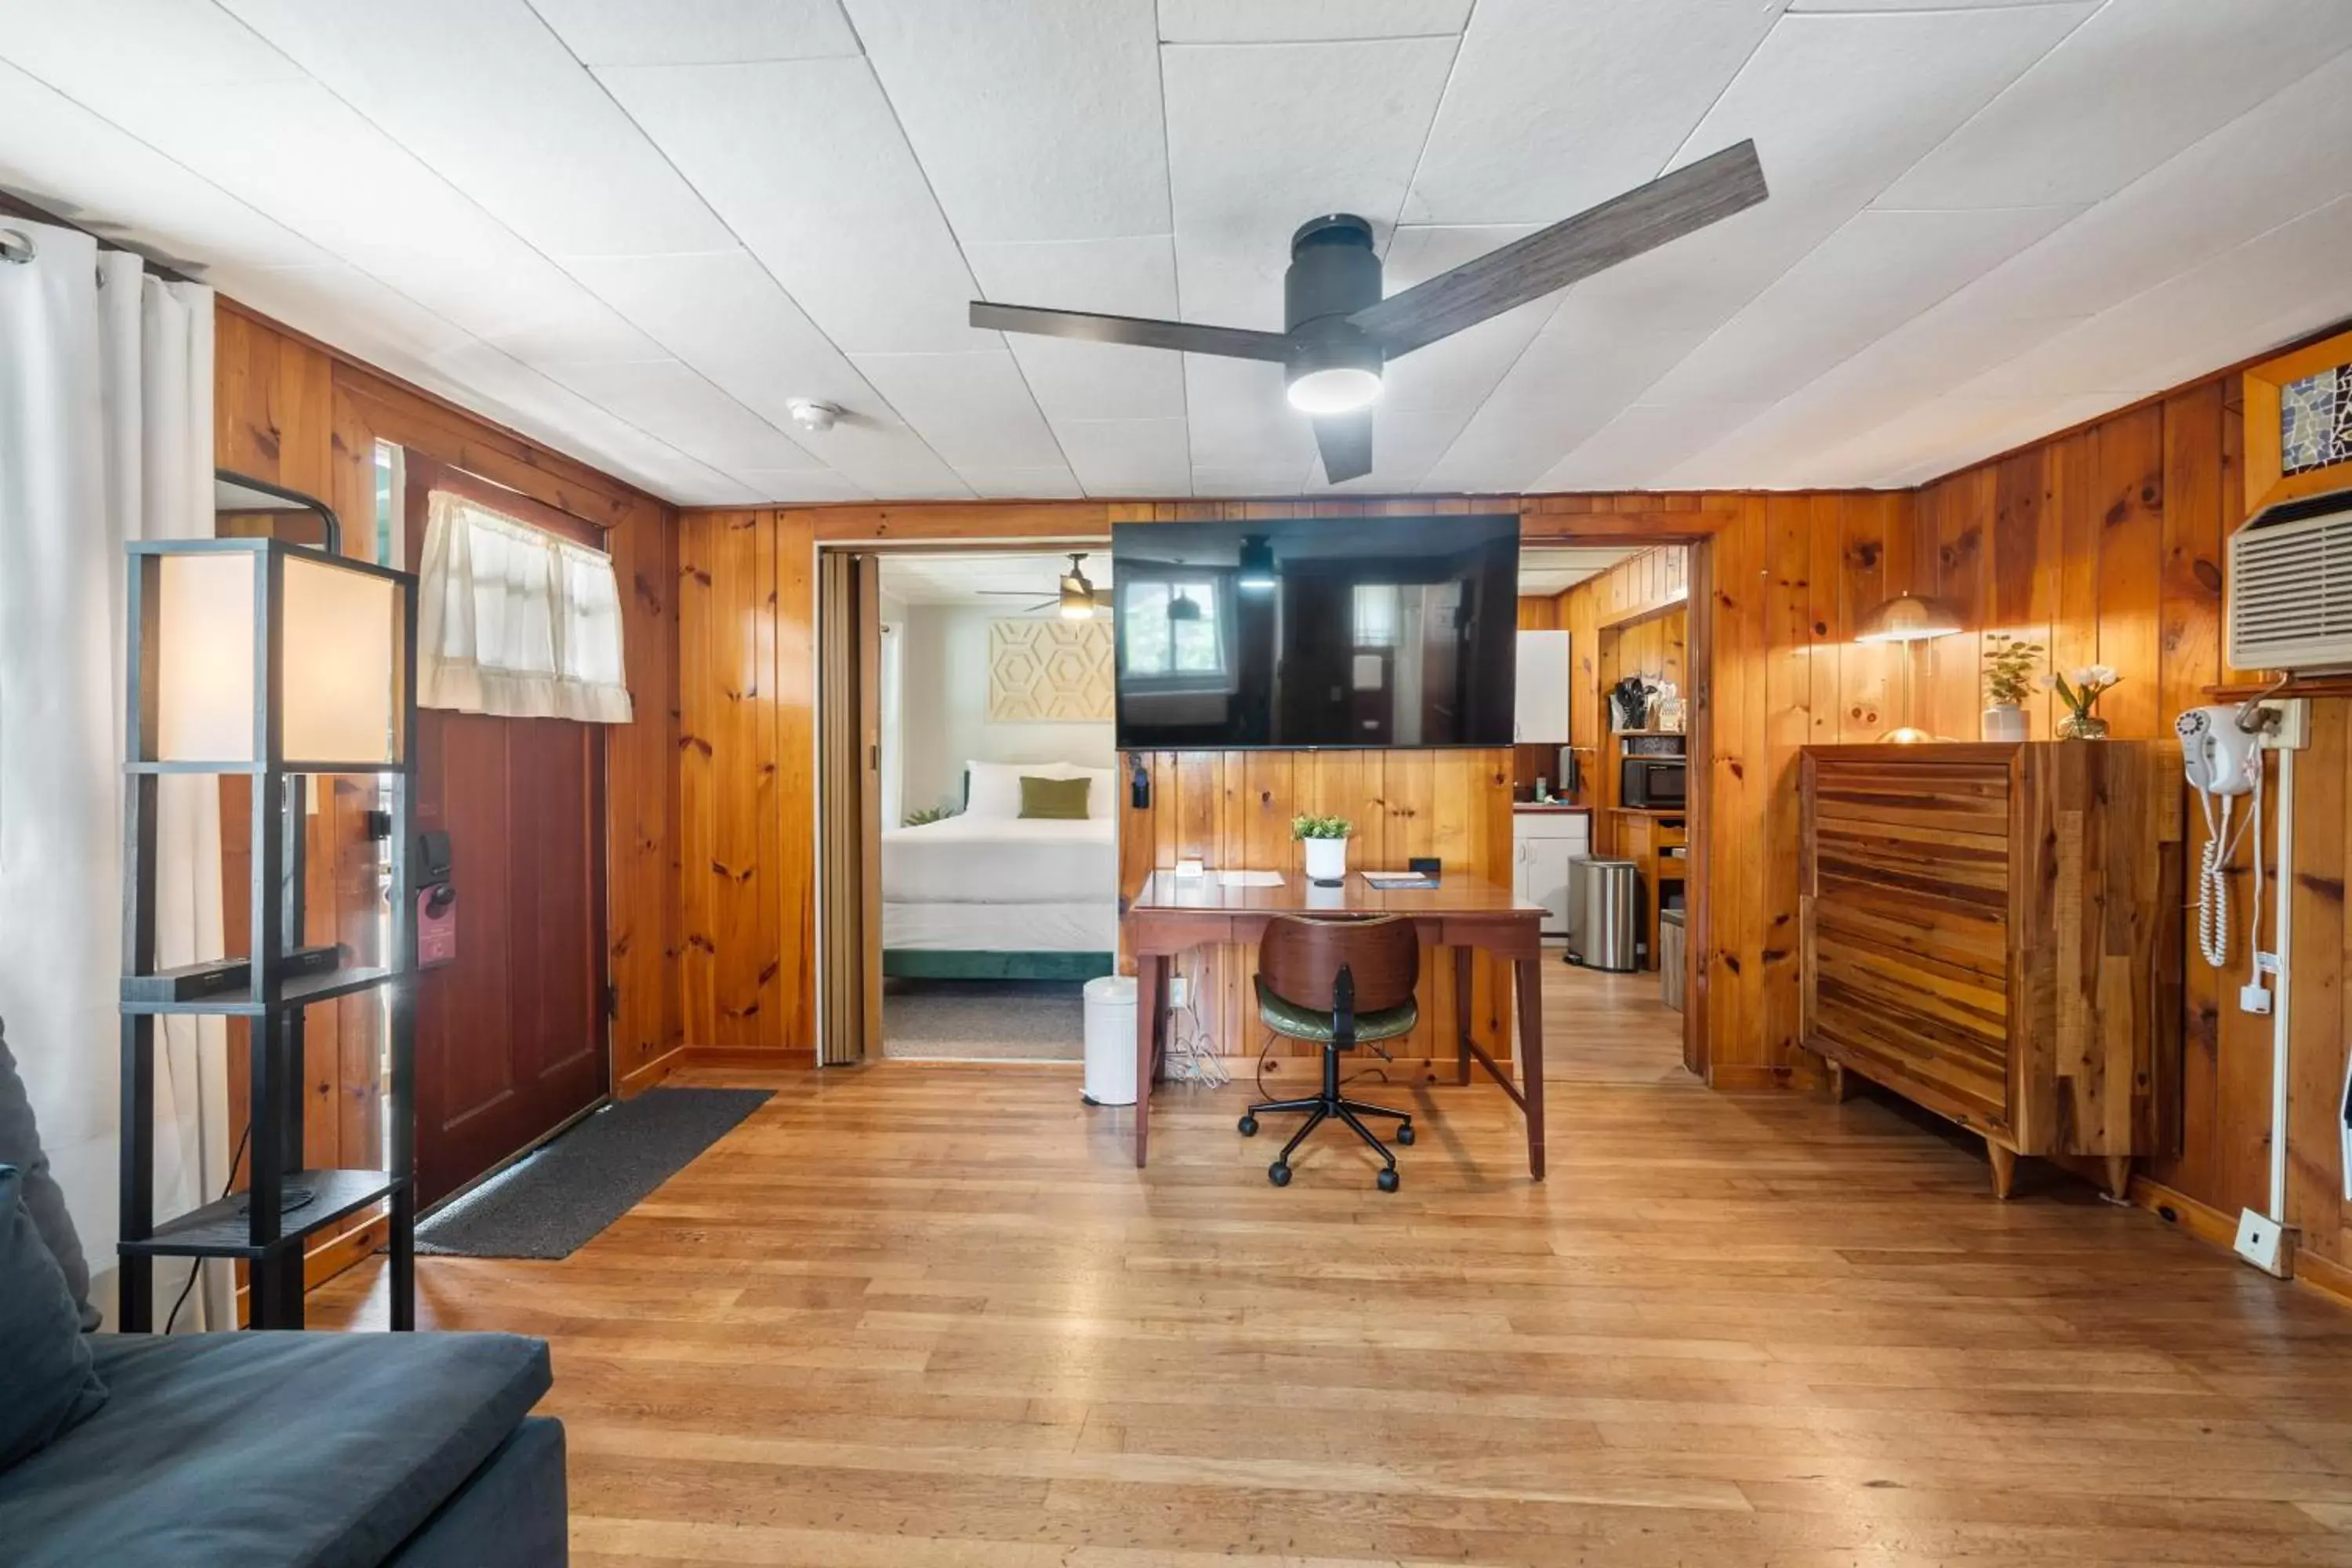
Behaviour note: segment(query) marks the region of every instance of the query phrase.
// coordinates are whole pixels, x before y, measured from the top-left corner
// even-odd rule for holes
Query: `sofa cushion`
[[[297,1563],[310,1568],[373,1568],[409,1537],[483,1464],[551,1384],[545,1343],[502,1334],[261,1332],[174,1336],[97,1336],[91,1342],[112,1397],[99,1414],[0,1478],[0,1534],[25,1565],[151,1562],[186,1567]]]
[[[58,1266],[21,1203],[22,1172],[0,1163],[0,1471],[37,1452],[104,1404],[106,1390],[93,1370],[91,1351],[79,1328],[76,1309]]]
[[[100,1316],[89,1302],[90,1271],[67,1207],[64,1194],[51,1175],[29,1100],[5,1040],[5,1021],[0,1021],[0,1163],[16,1166],[25,1177],[22,1201],[62,1272],[84,1329],[95,1329]]]

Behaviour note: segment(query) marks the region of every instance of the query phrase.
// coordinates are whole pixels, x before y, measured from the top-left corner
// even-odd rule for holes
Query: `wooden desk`
[[[1526,1114],[1530,1173],[1539,1181],[1545,1174],[1542,1066],[1540,905],[1519,901],[1508,888],[1463,875],[1449,875],[1438,889],[1380,892],[1351,870],[1343,889],[1317,889],[1292,872],[1277,886],[1229,885],[1214,871],[1186,879],[1161,869],[1151,873],[1124,910],[1128,937],[1138,964],[1137,1084],[1134,1126],[1136,1164],[1147,1163],[1150,1091],[1164,1048],[1166,983],[1172,956],[1204,944],[1256,945],[1270,916],[1286,913],[1402,915],[1412,920],[1423,947],[1451,947],[1454,953],[1458,1083],[1468,1085],[1475,1058]],[[1520,1084],[1472,1037],[1470,952],[1484,948],[1514,964]]]

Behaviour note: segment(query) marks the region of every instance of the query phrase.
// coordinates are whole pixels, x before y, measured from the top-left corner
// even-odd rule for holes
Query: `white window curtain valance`
[[[598,723],[629,723],[634,710],[625,681],[620,600],[610,558],[448,491],[432,493],[420,584],[418,701],[422,706],[506,717],[551,717]]]

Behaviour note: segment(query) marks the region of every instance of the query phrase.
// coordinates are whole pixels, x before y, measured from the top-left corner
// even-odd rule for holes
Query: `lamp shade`
[[[1951,635],[1962,630],[1960,616],[1950,605],[1931,595],[1919,595],[1905,593],[1881,602],[1863,616],[1853,636],[1857,642],[1911,642]]]
[[[404,574],[266,538],[141,542],[131,546],[143,623],[133,649],[146,673],[133,761],[251,771],[257,764],[309,771],[364,771],[394,768],[403,761],[407,598],[411,579]],[[271,697],[275,702],[276,752],[267,751]],[[278,669],[273,683],[269,668],[274,647]]]

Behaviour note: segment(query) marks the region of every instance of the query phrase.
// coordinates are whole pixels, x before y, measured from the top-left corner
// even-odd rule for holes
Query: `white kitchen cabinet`
[[[1590,816],[1582,811],[1515,811],[1514,816],[1514,893],[1522,901],[1541,904],[1548,910],[1540,927],[1545,936],[1567,936],[1569,864],[1590,854]]]
[[[1570,742],[1570,634],[1564,630],[1523,630],[1517,634],[1515,742],[1528,744],[1564,744]]]

